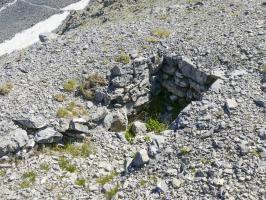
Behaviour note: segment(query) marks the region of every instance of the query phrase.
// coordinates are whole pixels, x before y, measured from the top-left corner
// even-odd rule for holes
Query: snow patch
[[[30,28],[16,34],[12,39],[4,41],[4,42],[0,44],[0,56],[14,52],[12,51],[20,50],[34,44],[34,43],[39,42],[39,34],[44,33],[51,32],[53,31],[61,25],[63,21],[67,18],[71,10],[81,10],[85,8],[88,4],[90,0],[81,0],[81,1],[69,5],[61,9],[63,13],[53,15],[47,19],[36,24]],[[15,4],[17,0],[13,1],[15,2],[9,3],[11,4]]]

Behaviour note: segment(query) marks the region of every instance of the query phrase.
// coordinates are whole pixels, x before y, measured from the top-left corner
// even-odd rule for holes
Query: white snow
[[[68,11],[73,10],[81,10],[85,8],[88,4],[90,0],[82,0],[78,2],[71,4],[70,5],[63,8],[60,10],[64,10],[64,12],[60,14],[56,14],[52,16],[47,19],[36,24],[30,28],[16,34],[12,39],[4,41],[4,42],[0,44],[0,56],[11,53],[14,51],[22,49],[34,44],[35,43],[39,41],[39,34],[44,33],[51,32],[61,25],[62,22],[66,19],[70,12]]]
[[[67,11],[72,10],[81,10],[85,8],[88,4],[90,1],[91,0],[81,0],[81,1],[71,4],[63,8],[62,10],[69,10]]]

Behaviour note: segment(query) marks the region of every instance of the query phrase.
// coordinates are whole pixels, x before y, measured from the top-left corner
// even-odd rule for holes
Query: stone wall
[[[102,94],[103,90],[101,89],[96,92],[96,97],[101,96],[97,101],[103,101],[111,107],[126,107],[129,114],[137,110],[142,108],[142,106],[150,102],[153,96],[163,91],[168,91],[171,97],[171,99],[175,101],[180,99],[184,99],[188,102],[195,100],[200,100],[202,93],[206,91],[215,80],[213,76],[204,73],[197,69],[197,66],[192,63],[187,57],[176,55],[163,55],[157,54],[149,58],[140,57],[134,58],[132,63],[127,65],[116,66],[110,70],[108,89],[107,87],[104,91],[106,92],[104,96]]]

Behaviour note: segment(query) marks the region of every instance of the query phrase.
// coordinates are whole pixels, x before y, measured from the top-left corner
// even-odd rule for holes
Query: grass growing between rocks
[[[74,143],[68,143],[63,146],[64,147],[58,146],[54,147],[53,150],[64,154],[72,155],[74,157],[80,157],[87,158],[93,151],[92,145],[90,141],[85,141],[84,143],[77,145],[72,144]]]
[[[13,84],[10,82],[6,82],[8,83],[4,83],[0,85],[0,95],[5,95],[9,94],[12,90],[13,88]]]
[[[184,155],[182,156],[190,154],[192,150],[190,147],[184,146],[180,148],[180,155]]]
[[[167,129],[169,127],[166,124],[162,123],[157,119],[153,118],[150,118],[146,123],[147,130],[149,131],[153,131],[157,134],[159,134],[163,131]]]
[[[117,177],[118,173],[116,171],[112,171],[109,175],[107,175],[100,177],[97,179],[97,183],[103,186],[104,185],[107,183],[111,182],[116,175]]]
[[[153,43],[157,43],[161,41],[157,38],[153,37],[149,36],[151,37],[147,37],[145,40],[146,42]]]
[[[57,114],[56,114],[58,118],[66,118],[81,117],[83,115],[87,114],[87,112],[85,108],[80,105],[79,105],[74,102],[70,102],[66,107],[62,107],[58,109]]]
[[[121,53],[121,54],[115,57],[115,61],[123,64],[128,64],[130,61],[130,56],[129,55],[125,53]]]
[[[19,185],[21,189],[22,187],[22,189],[30,187],[35,183],[37,175],[36,173],[32,171],[27,171],[29,172],[25,172],[22,176],[22,178],[24,179]]]
[[[119,184],[115,184],[117,185],[111,189],[110,190],[105,192],[105,195],[108,200],[114,199],[113,198],[117,193],[119,190]]]
[[[132,125],[129,125],[129,126],[126,131],[125,133],[125,137],[127,141],[131,144],[132,144],[136,136],[134,132],[132,130]]]
[[[58,102],[62,102],[66,100],[66,96],[62,94],[55,94],[54,96],[53,94],[53,99]]]
[[[40,165],[40,169],[43,171],[48,172],[50,169],[50,167],[48,163],[43,163]]]
[[[68,92],[72,92],[75,91],[78,85],[76,81],[71,79],[72,80],[69,80],[63,84],[63,87],[64,91]]]
[[[83,97],[87,100],[93,100],[95,96],[95,89],[99,88],[97,87],[102,87],[106,85],[107,83],[104,77],[101,75],[97,73],[96,73],[89,76],[84,80],[82,82],[80,86],[79,85],[79,90]]]
[[[151,33],[152,35],[157,37],[163,39],[169,38],[171,34],[171,31],[165,28],[159,27],[156,28],[151,31]]]
[[[81,178],[77,178],[75,182],[76,185],[83,187],[85,187],[86,181],[85,179]]]
[[[263,74],[266,74],[266,65],[264,65],[263,64],[262,69]]]
[[[72,173],[76,171],[77,169],[75,165],[71,164],[71,163],[68,159],[64,157],[60,157],[58,161],[58,162],[60,169],[61,169],[68,172]]]
[[[6,170],[0,170],[0,177],[4,177],[6,174]]]

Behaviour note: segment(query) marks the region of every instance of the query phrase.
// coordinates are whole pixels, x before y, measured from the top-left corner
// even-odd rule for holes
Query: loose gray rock
[[[135,156],[135,157],[132,162],[132,166],[138,168],[140,168],[145,167],[143,166],[149,162],[149,157],[147,151],[148,150],[143,149],[139,151],[138,151]]]
[[[131,128],[134,134],[137,135],[142,135],[146,133],[147,129],[145,123],[143,123],[139,121],[135,121],[134,123],[133,121]]]
[[[34,139],[36,143],[46,144],[53,143],[57,143],[61,141],[63,137],[63,135],[52,128],[50,127],[47,128],[43,130],[38,131],[36,134]]]
[[[115,132],[121,132],[126,130],[128,123],[128,121],[126,113],[124,109],[120,109],[108,114],[104,119],[104,120],[103,124],[106,129]]]
[[[31,117],[33,118],[23,119],[14,119],[14,122],[20,125],[25,128],[34,129],[39,129],[43,128],[47,126],[47,124],[43,118],[39,117]]]
[[[41,33],[39,36],[39,38],[41,42],[45,42],[53,40],[57,38],[59,36],[57,34],[53,33],[45,32],[47,33]]]

